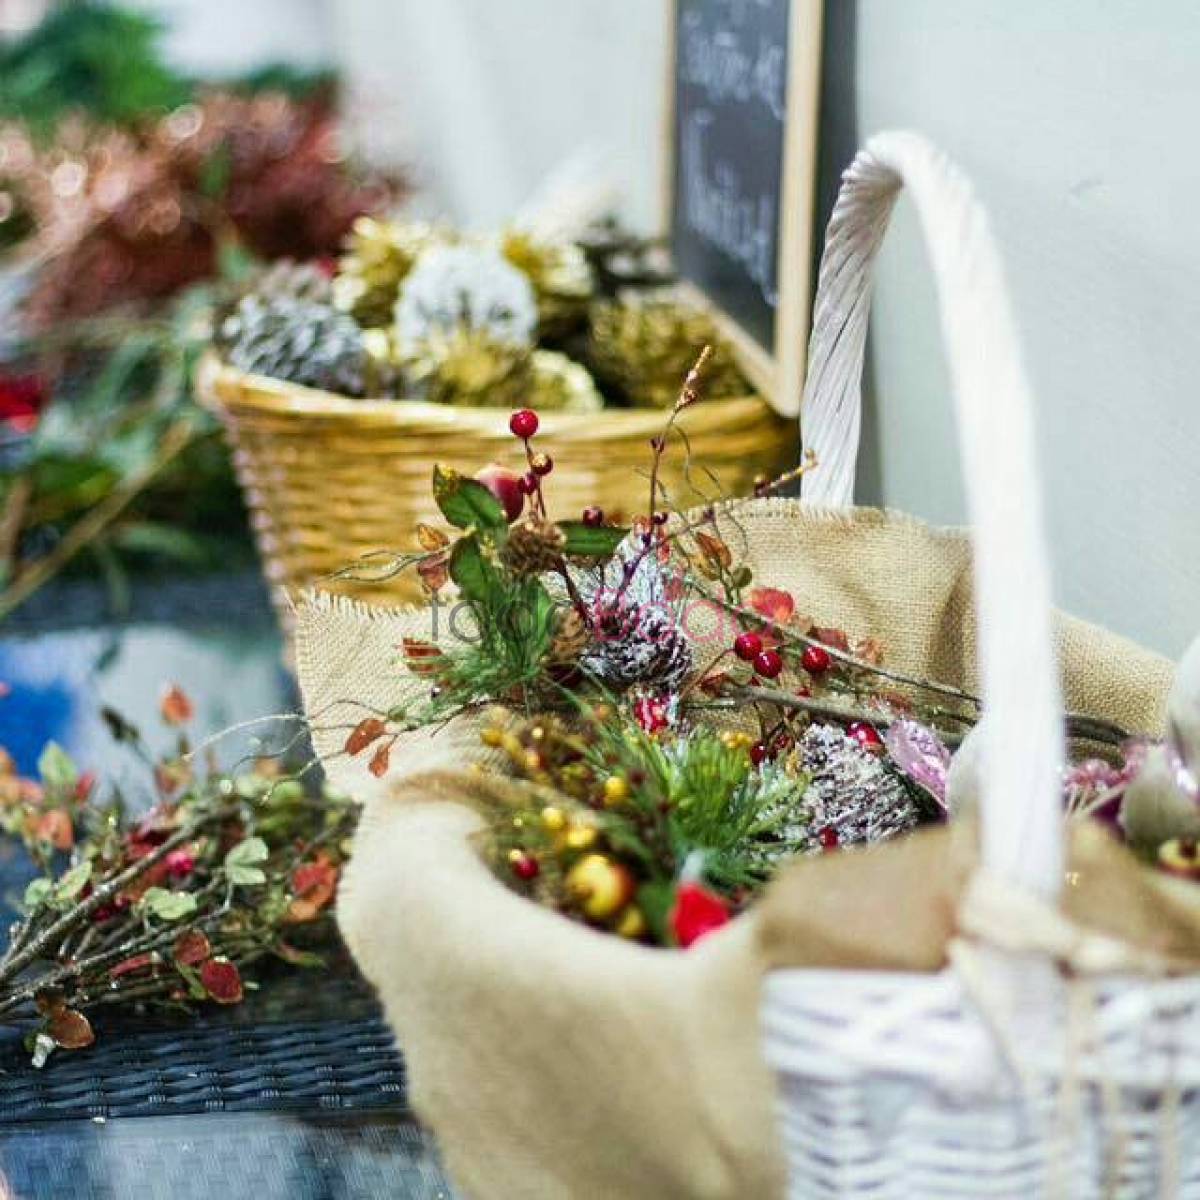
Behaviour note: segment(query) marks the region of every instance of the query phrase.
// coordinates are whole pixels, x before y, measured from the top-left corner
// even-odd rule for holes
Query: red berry
[[[530,472],[521,476],[518,482],[519,489],[526,495],[532,495],[538,491],[539,483],[537,476]]]
[[[739,659],[749,662],[755,659],[761,652],[763,648],[762,638],[757,634],[752,632],[745,632],[738,636],[733,643],[734,652]]]
[[[670,723],[668,707],[663,700],[650,697],[642,697],[634,702],[634,717],[643,731],[652,735],[666,729]]]
[[[727,924],[730,919],[729,907],[723,898],[697,883],[683,883],[678,887],[675,903],[670,913],[669,923],[678,945],[686,949],[697,941]]]
[[[196,865],[194,856],[189,850],[182,848],[170,852],[166,857],[165,863],[170,875],[176,878],[183,878],[191,874]]]
[[[759,766],[771,757],[770,751],[764,743],[758,742],[751,746],[749,752],[749,756],[753,765]]]
[[[811,674],[821,674],[828,670],[831,665],[831,658],[827,651],[820,646],[810,645],[804,649],[801,659],[802,667]]]
[[[854,721],[847,728],[848,735],[864,749],[872,751],[883,746],[883,741],[880,735],[873,725],[865,721]]]
[[[773,679],[780,675],[783,669],[783,659],[777,651],[767,649],[757,654],[753,662],[754,668],[757,673],[767,679]]]
[[[532,438],[536,433],[540,424],[538,414],[530,409],[522,409],[513,413],[510,418],[509,427],[513,435],[525,440]]]
[[[775,754],[781,754],[791,749],[794,744],[794,740],[791,735],[786,732],[780,732],[774,738],[772,744],[772,749]]]
[[[524,498],[519,475],[495,463],[491,463],[476,475],[476,480],[488,489],[503,507],[507,519],[510,523],[519,517],[524,506]]]
[[[511,864],[515,875],[523,881],[530,881],[536,878],[540,872],[540,865],[537,859],[531,855],[522,853],[519,857],[514,857]]]
[[[548,475],[553,470],[553,460],[548,454],[542,453],[538,453],[533,456],[530,465],[531,469],[535,475],[540,476]]]
[[[604,521],[604,514],[602,509],[596,506],[589,506],[583,510],[582,517],[583,523],[590,527],[597,527],[602,525]]]
[[[826,826],[821,829],[818,834],[818,841],[822,848],[828,851],[837,848],[839,844],[839,837],[836,829],[831,826]]]

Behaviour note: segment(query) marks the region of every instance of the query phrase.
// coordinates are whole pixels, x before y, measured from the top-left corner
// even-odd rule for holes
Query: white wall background
[[[647,229],[658,222],[661,109],[664,91],[666,9],[658,0],[335,0],[339,53],[351,86],[352,113],[361,138],[377,157],[415,165],[425,192],[424,208],[447,212],[469,226],[494,225],[511,216],[548,173],[573,154],[589,148],[622,188],[624,215]]]
[[[1196,130],[1200,120],[1200,4],[1193,0],[827,0],[821,172],[825,212],[841,166],[871,131],[906,126],[926,131],[964,164],[991,212],[1009,274],[1039,402],[1043,460],[1061,603],[1164,651],[1177,654],[1200,628],[1200,229]],[[520,205],[549,170],[580,146],[597,145],[627,193],[626,215],[645,228],[655,226],[659,209],[664,0],[139,0],[185,21],[174,47],[192,63],[288,57],[312,61],[328,51],[348,70],[361,139],[381,158],[414,163],[426,188],[425,206],[476,226],[498,222]],[[956,522],[963,512],[935,313],[914,222],[903,207],[881,266],[870,355],[861,498]]]
[[[1043,468],[1062,605],[1174,655],[1200,631],[1200,234],[1196,124],[1200,114],[1200,6],[1188,0],[1013,0],[1003,5],[990,0],[832,0],[829,6],[824,126],[827,194],[833,161],[844,161],[860,138],[880,128],[907,126],[928,132],[965,166],[990,210],[1008,272],[1039,405]],[[904,209],[879,273],[870,364],[868,435],[861,467],[864,496],[938,520],[959,521],[963,512],[935,314],[915,223]]]

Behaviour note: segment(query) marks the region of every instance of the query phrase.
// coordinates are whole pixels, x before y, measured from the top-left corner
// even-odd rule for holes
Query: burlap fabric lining
[[[393,752],[391,773],[379,782],[341,752],[347,731],[369,706],[384,710],[429,684],[407,673],[399,648],[404,637],[430,637],[430,612],[371,610],[331,596],[309,595],[297,607],[297,666],[315,745],[333,782],[363,799],[367,806],[339,899],[340,926],[365,973],[377,988],[409,1064],[413,1103],[440,1138],[451,1174],[472,1200],[556,1197],[772,1197],[784,1194],[785,1168],[775,1129],[774,1086],[758,1049],[757,1007],[762,974],[775,966],[833,965],[928,970],[944,966],[959,895],[973,860],[969,840],[937,831],[888,847],[797,864],[783,873],[754,911],[685,954],[647,949],[569,923],[518,898],[490,875],[471,846],[483,781],[464,769],[487,759],[470,721],[407,737]],[[767,499],[721,509],[721,530],[761,583],[786,588],[820,622],[883,641],[889,665],[973,690],[975,649],[969,545],[965,535],[876,510],[824,511],[792,501]],[[1058,651],[1068,707],[1145,732],[1159,732],[1172,669],[1163,659],[1094,626],[1061,615],[1057,620]],[[1179,964],[1200,960],[1200,926],[1182,904],[1165,920],[1166,897],[1121,852],[1089,843],[1081,858],[1089,885],[1068,892],[1068,912]],[[1131,900],[1116,919],[1108,906],[1084,907],[1114,889]]]

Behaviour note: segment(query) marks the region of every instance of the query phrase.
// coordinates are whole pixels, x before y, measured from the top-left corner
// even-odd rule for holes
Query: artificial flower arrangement
[[[526,408],[511,414],[510,430],[523,447],[529,469],[521,475],[490,466],[473,478],[434,468],[433,494],[450,532],[422,524],[415,532],[420,548],[395,560],[392,570],[417,570],[435,606],[456,588],[470,636],[451,646],[406,637],[400,650],[409,673],[422,687],[402,704],[364,716],[344,740],[343,753],[365,760],[375,777],[386,777],[399,739],[465,719],[477,731],[479,796],[488,821],[479,850],[507,885],[567,916],[638,942],[685,947],[731,920],[789,856],[831,853],[900,836],[972,802],[965,769],[957,791],[949,785],[954,755],[979,721],[979,700],[965,690],[895,670],[871,630],[842,631],[804,612],[803,598],[758,582],[733,549],[741,539],[737,505],[711,504],[690,512],[671,511],[658,486],[659,471],[678,414],[699,400],[708,351],[689,374],[650,450],[647,507],[630,525],[615,524],[596,506],[565,522],[546,517],[555,463],[537,448],[538,414]],[[1064,779],[1064,813],[1102,821],[1148,860],[1175,874],[1200,878],[1196,798],[1179,797],[1174,819],[1161,820],[1163,780],[1142,770],[1165,751],[1104,720],[1072,713],[1066,723],[1078,756]],[[798,469],[755,489],[768,496],[819,464],[807,458]]]
[[[235,368],[344,395],[422,399],[442,404],[585,413],[605,407],[670,406],[698,344],[712,344],[708,391],[711,398],[743,397],[753,393],[707,314],[676,295],[651,243],[628,235],[610,223],[594,227],[577,239],[542,234],[534,228],[513,227],[491,235],[469,235],[448,227],[365,216],[356,222],[328,286],[278,278],[267,280],[217,323],[215,344],[226,361]]]
[[[205,1004],[234,1005],[256,986],[255,969],[269,959],[299,967],[319,967],[337,881],[358,810],[349,799],[286,771],[278,757],[265,757],[229,773],[202,766],[205,755],[187,736],[194,712],[186,693],[174,685],[163,692],[161,714],[175,741],[170,753],[155,757],[138,730],[113,711],[103,713],[113,735],[143,761],[155,798],[149,809],[125,803],[118,788],[107,788],[52,742],[40,756],[38,780],[20,777],[11,759],[0,749],[0,829],[23,843],[38,872],[23,892],[23,915],[12,926],[0,966],[0,1022],[27,1028],[26,1045],[39,1068],[55,1050],[78,1050],[93,1043],[99,1031],[92,1021],[101,1012],[162,1009],[186,1012]]]
[[[0,620],[77,557],[90,558],[119,597],[131,565],[214,570],[247,542],[245,515],[216,421],[193,401],[194,366],[210,339],[213,314],[238,299],[253,278],[275,286],[268,264],[277,259],[332,259],[355,217],[399,195],[399,180],[359,171],[339,149],[337,119],[326,96],[297,101],[275,91],[248,95],[210,90],[166,114],[147,115],[131,129],[67,117],[45,144],[21,123],[0,124],[0,249],[26,289],[0,341]]]

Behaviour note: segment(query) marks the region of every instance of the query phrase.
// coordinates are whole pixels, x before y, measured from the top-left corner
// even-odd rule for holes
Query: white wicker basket
[[[872,139],[845,175],[822,260],[804,414],[804,440],[821,464],[805,481],[804,499],[841,506],[851,504],[860,419],[860,388],[873,264],[898,193],[905,186],[914,200],[933,265],[954,394],[975,544],[981,672],[989,732],[982,758],[982,867],[967,893],[949,969],[937,976],[795,970],[771,973],[762,998],[765,1053],[780,1081],[791,1196],[875,1198],[1200,1195],[1200,982],[1133,977],[1124,947],[1066,925],[1053,906],[1063,883],[1060,700],[1051,646],[1050,588],[1028,391],[999,263],[987,223],[963,176],[925,142],[912,134],[885,134]]]

